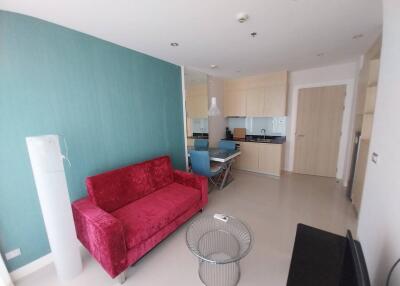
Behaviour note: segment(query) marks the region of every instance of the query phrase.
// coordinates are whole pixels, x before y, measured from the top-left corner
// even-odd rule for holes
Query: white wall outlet
[[[10,260],[21,255],[21,251],[19,247],[18,249],[13,250],[6,253],[5,256],[6,260]]]

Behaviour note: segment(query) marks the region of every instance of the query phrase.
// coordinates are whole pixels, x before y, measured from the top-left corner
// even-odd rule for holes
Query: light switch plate
[[[5,256],[6,260],[10,260],[21,255],[21,251],[19,247],[18,249],[13,250],[6,253]]]

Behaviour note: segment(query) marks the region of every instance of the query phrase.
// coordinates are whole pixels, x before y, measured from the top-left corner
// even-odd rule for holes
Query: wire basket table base
[[[192,223],[187,230],[186,239],[188,247],[199,259],[199,268],[198,270],[200,279],[206,286],[233,286],[237,285],[240,279],[240,259],[248,254],[252,241],[249,229],[241,222],[233,217],[223,215],[226,221],[218,219],[211,215],[204,215]]]

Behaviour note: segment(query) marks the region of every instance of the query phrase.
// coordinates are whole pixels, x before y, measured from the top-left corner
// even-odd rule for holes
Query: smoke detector
[[[238,16],[236,17],[239,23],[243,23],[247,21],[249,19],[249,15],[243,12],[240,13],[236,15]]]

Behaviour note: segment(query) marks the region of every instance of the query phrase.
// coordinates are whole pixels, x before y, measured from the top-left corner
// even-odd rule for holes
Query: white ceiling
[[[59,24],[176,64],[187,66],[210,74],[228,77],[287,69],[295,70],[351,61],[364,52],[380,33],[382,21],[382,0],[157,0],[35,0],[0,0],[0,9],[21,13]],[[244,11],[250,15],[249,21],[240,25],[236,20],[236,13]],[[353,34],[365,34],[361,39],[353,40]],[[170,42],[179,42],[179,47],[171,47]],[[210,69],[209,64],[217,64],[219,69]],[[250,37],[250,32],[257,32],[258,36],[254,38]],[[318,53],[325,53],[319,58]]]

